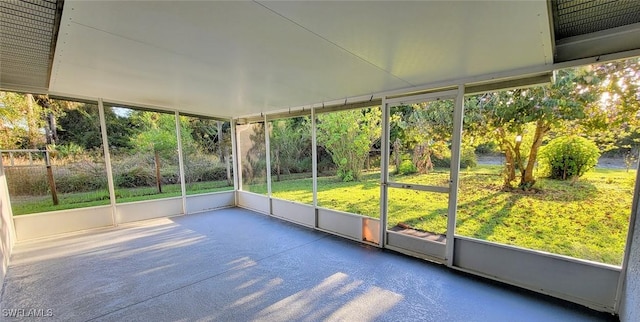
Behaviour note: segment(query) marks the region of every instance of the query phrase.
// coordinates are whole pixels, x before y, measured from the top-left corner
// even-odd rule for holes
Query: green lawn
[[[635,171],[604,169],[593,170],[575,183],[541,179],[535,185],[540,191],[533,193],[501,191],[501,166],[481,166],[474,169],[461,171],[457,216],[457,234],[487,240],[617,265],[622,262],[634,185]],[[389,188],[389,227],[402,223],[421,230],[444,234],[446,230],[448,194]],[[318,204],[323,207],[379,218],[380,172],[364,173],[362,181],[344,183],[333,177],[319,177],[318,182]],[[51,206],[50,198],[42,197],[36,203],[32,198],[26,202],[12,200],[14,214],[20,214],[108,204],[108,196],[106,192],[60,195],[61,205],[56,207]],[[312,178],[283,177],[283,181],[272,183],[272,193],[274,197],[308,204],[312,203]],[[154,188],[121,189],[117,190],[118,202],[123,202],[180,196],[180,185],[164,185],[164,194],[156,194]],[[447,171],[436,172],[425,175],[413,175],[393,177],[393,181],[433,185],[446,185],[449,175]],[[200,193],[230,189],[225,182],[197,184],[189,189],[189,193]],[[245,190],[266,194],[266,183],[245,185]]]
[[[69,209],[105,205],[110,204],[108,190],[90,192],[58,194],[59,201],[59,205],[53,206],[51,196],[38,196],[12,197],[11,201],[13,214],[19,215]],[[162,186],[163,193],[159,194],[155,187],[128,188],[130,189],[118,188],[115,191],[117,203],[121,203],[166,198],[181,196],[181,188],[180,184],[168,184]],[[232,190],[234,186],[228,187],[226,181],[211,181],[187,184],[187,195]]]
[[[460,174],[460,189],[458,199],[457,234],[512,245],[617,265],[621,264],[627,231],[634,186],[635,171],[604,169],[593,170],[575,183],[540,178],[535,186],[541,191],[531,193],[502,191],[501,166],[481,166],[472,170],[463,170]],[[404,223],[418,229],[442,234],[446,233],[448,194],[389,188],[389,227]],[[318,178],[318,203],[323,207],[379,218],[379,173],[369,173],[359,182],[344,183],[332,177]],[[297,179],[272,183],[273,197],[312,204],[311,179]],[[427,175],[413,175],[392,177],[393,181],[431,185],[446,185],[450,174],[446,171],[437,171]],[[249,186],[249,191],[266,194],[266,184]]]

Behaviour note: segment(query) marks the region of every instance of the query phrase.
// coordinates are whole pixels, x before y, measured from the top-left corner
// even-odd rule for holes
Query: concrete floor
[[[87,321],[304,321],[327,320],[358,321],[593,321],[613,320],[611,315],[591,311],[579,306],[452,271],[443,266],[363,245],[304,228],[246,210],[235,208],[201,214],[154,220],[108,229],[16,245],[0,303],[0,320],[12,321],[6,315],[9,309],[42,310],[33,312],[54,315],[50,318],[32,320]]]

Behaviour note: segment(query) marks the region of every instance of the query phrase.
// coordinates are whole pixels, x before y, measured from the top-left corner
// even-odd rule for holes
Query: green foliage
[[[499,147],[495,141],[488,141],[477,145],[475,149],[475,152],[479,154],[492,154],[499,153],[500,151]]]
[[[337,174],[344,182],[355,180],[359,180],[364,167],[364,163],[372,146],[380,139],[381,131],[380,123],[381,121],[381,111],[379,107],[357,110],[351,110],[329,113],[320,114],[318,117],[317,132],[317,140],[319,145],[323,146],[331,156],[338,169]]]
[[[470,146],[463,146],[460,158],[460,168],[473,168],[477,166],[477,157],[475,153],[475,149]],[[449,168],[451,165],[451,155],[450,150],[446,150],[445,152],[439,156],[433,158],[433,166],[441,168]]]
[[[411,160],[403,160],[401,163],[397,172],[402,175],[411,174],[417,173],[418,170]]]
[[[34,95],[0,91],[0,149],[31,149],[42,148],[46,142],[42,129],[46,127],[44,119],[44,111],[43,107],[37,104]]]
[[[231,145],[230,123],[221,121],[194,117],[187,117],[181,116],[183,133],[182,131],[183,146],[187,142],[193,142],[202,153],[215,154],[222,156],[225,154],[224,148]]]
[[[139,166],[133,168],[120,171],[115,175],[115,185],[118,187],[127,188],[131,188],[149,186],[153,186],[155,183],[155,175],[147,168]]]
[[[270,122],[270,137],[271,159],[272,173],[276,174],[278,181],[280,174],[285,174],[305,172],[311,172],[311,121],[309,117],[300,117],[288,119],[278,120]]]
[[[543,171],[548,173],[550,178],[555,179],[566,180],[575,177],[580,177],[597,164],[600,153],[598,148],[594,142],[582,137],[574,136],[564,136],[553,139],[540,150],[540,161],[543,167]]]
[[[58,193],[72,193],[93,191],[100,190],[107,190],[107,179],[103,172],[99,177],[95,173],[87,172],[77,172],[72,174],[59,176],[56,179],[56,186]]]
[[[640,57],[625,60],[609,62],[590,66],[595,85],[588,89],[597,95],[597,99],[590,104],[584,105],[585,113],[587,117],[569,124],[564,128],[568,129],[567,134],[580,133],[594,141],[603,152],[612,151],[623,152],[638,145],[640,141],[640,119],[637,115],[640,111],[640,102],[639,98],[640,88]]]
[[[453,115],[454,105],[452,100],[438,100],[422,103],[392,107],[390,120],[392,149],[392,159],[398,169],[401,155],[408,154],[419,173],[427,173],[432,170],[435,165],[433,161],[437,158],[444,159],[446,154],[450,154],[449,149],[451,135],[453,128]]]
[[[175,127],[175,115],[164,114],[153,112],[137,112],[140,119],[143,120],[144,128],[138,135],[132,138],[132,144],[137,150],[159,153],[162,157],[167,158],[175,156],[177,147],[177,139]]]
[[[62,145],[52,145],[52,149],[56,152],[57,156],[55,157],[64,158],[71,158],[73,159],[78,158],[85,154],[85,151],[83,147],[79,145],[74,142],[70,142],[70,143]]]

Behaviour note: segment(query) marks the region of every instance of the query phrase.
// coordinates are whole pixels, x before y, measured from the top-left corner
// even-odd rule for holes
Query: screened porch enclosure
[[[506,219],[493,224],[493,234],[480,226],[488,219],[476,218],[485,211],[469,205],[485,203],[468,197],[469,191],[481,191],[489,204],[506,205],[512,200],[530,202],[530,195],[484,186],[483,180],[500,180],[499,165],[477,165],[475,152],[468,153],[471,118],[478,118],[476,107],[468,105],[490,94],[470,94],[461,86],[367,102],[312,108],[294,113],[267,114],[262,116],[227,120],[102,102],[74,102],[74,110],[91,109],[83,114],[95,124],[97,138],[89,140],[96,145],[93,161],[83,159],[88,152],[63,150],[53,152],[52,171],[56,187],[42,190],[39,198],[17,190],[15,170],[36,166],[40,158],[14,151],[3,152],[3,164],[14,211],[15,232],[19,242],[89,229],[111,227],[142,220],[190,214],[237,206],[379,248],[384,248],[443,264],[449,267],[538,291],[603,311],[614,312],[624,250],[624,243],[591,253],[585,248],[593,238],[576,241],[585,245],[575,252],[575,244],[554,246],[555,240],[566,239],[563,232],[516,231]],[[100,186],[63,191],[64,183],[73,177],[79,160],[90,166]],[[624,177],[606,179],[618,189],[629,189],[636,183],[636,169],[614,172]],[[101,205],[74,201],[76,196],[100,195]],[[50,203],[50,189],[59,190],[59,205],[37,206]],[[553,241],[545,247],[528,241],[537,236]],[[619,206],[624,214],[631,213],[631,196]],[[604,219],[604,209],[595,207],[593,216]],[[552,202],[535,195],[542,208]],[[585,184],[598,184],[595,178],[579,180]],[[514,233],[523,239],[498,239]],[[508,220],[524,220],[518,226],[530,220],[524,215]],[[123,126],[137,128],[129,132],[117,132]],[[512,95],[497,88],[494,95]],[[569,216],[572,205],[566,202]],[[506,216],[497,210],[493,215]]]
[[[56,314],[57,319],[130,319],[136,306],[145,312],[162,311],[163,304],[178,303],[181,309],[205,309],[193,319],[229,319],[236,308],[247,319],[352,319],[362,310],[364,319],[399,320],[426,317],[461,319],[470,313],[460,306],[459,292],[480,309],[492,300],[510,307],[515,317],[545,309],[563,318],[633,321],[639,315],[640,248],[638,215],[640,132],[640,1],[467,1],[285,2],[251,1],[216,2],[21,0],[0,3],[0,262],[1,309],[31,308],[34,298],[45,308],[59,304],[70,311]],[[219,316],[198,299],[219,299]],[[480,312],[479,320],[510,316],[492,310]],[[72,297],[83,292],[97,296],[84,302]],[[408,307],[418,307],[424,315],[401,314]],[[103,310],[82,310],[81,306],[105,303]],[[135,292],[123,297],[128,281]],[[70,284],[74,273],[87,277]],[[36,285],[56,284],[40,292]],[[166,287],[156,282],[169,275]],[[304,260],[317,264],[302,269]],[[169,313],[165,320],[180,319]]]

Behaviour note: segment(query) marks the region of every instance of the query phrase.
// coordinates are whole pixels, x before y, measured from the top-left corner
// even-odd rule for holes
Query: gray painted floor
[[[25,309],[24,313],[53,314],[52,318],[32,320],[87,321],[305,321],[328,320],[357,321],[597,321],[612,319],[611,315],[594,312],[575,305],[452,271],[443,266],[363,245],[304,228],[246,210],[235,208],[194,215],[148,221],[106,230],[16,245],[0,303],[0,320],[12,321],[6,315],[9,309]]]

